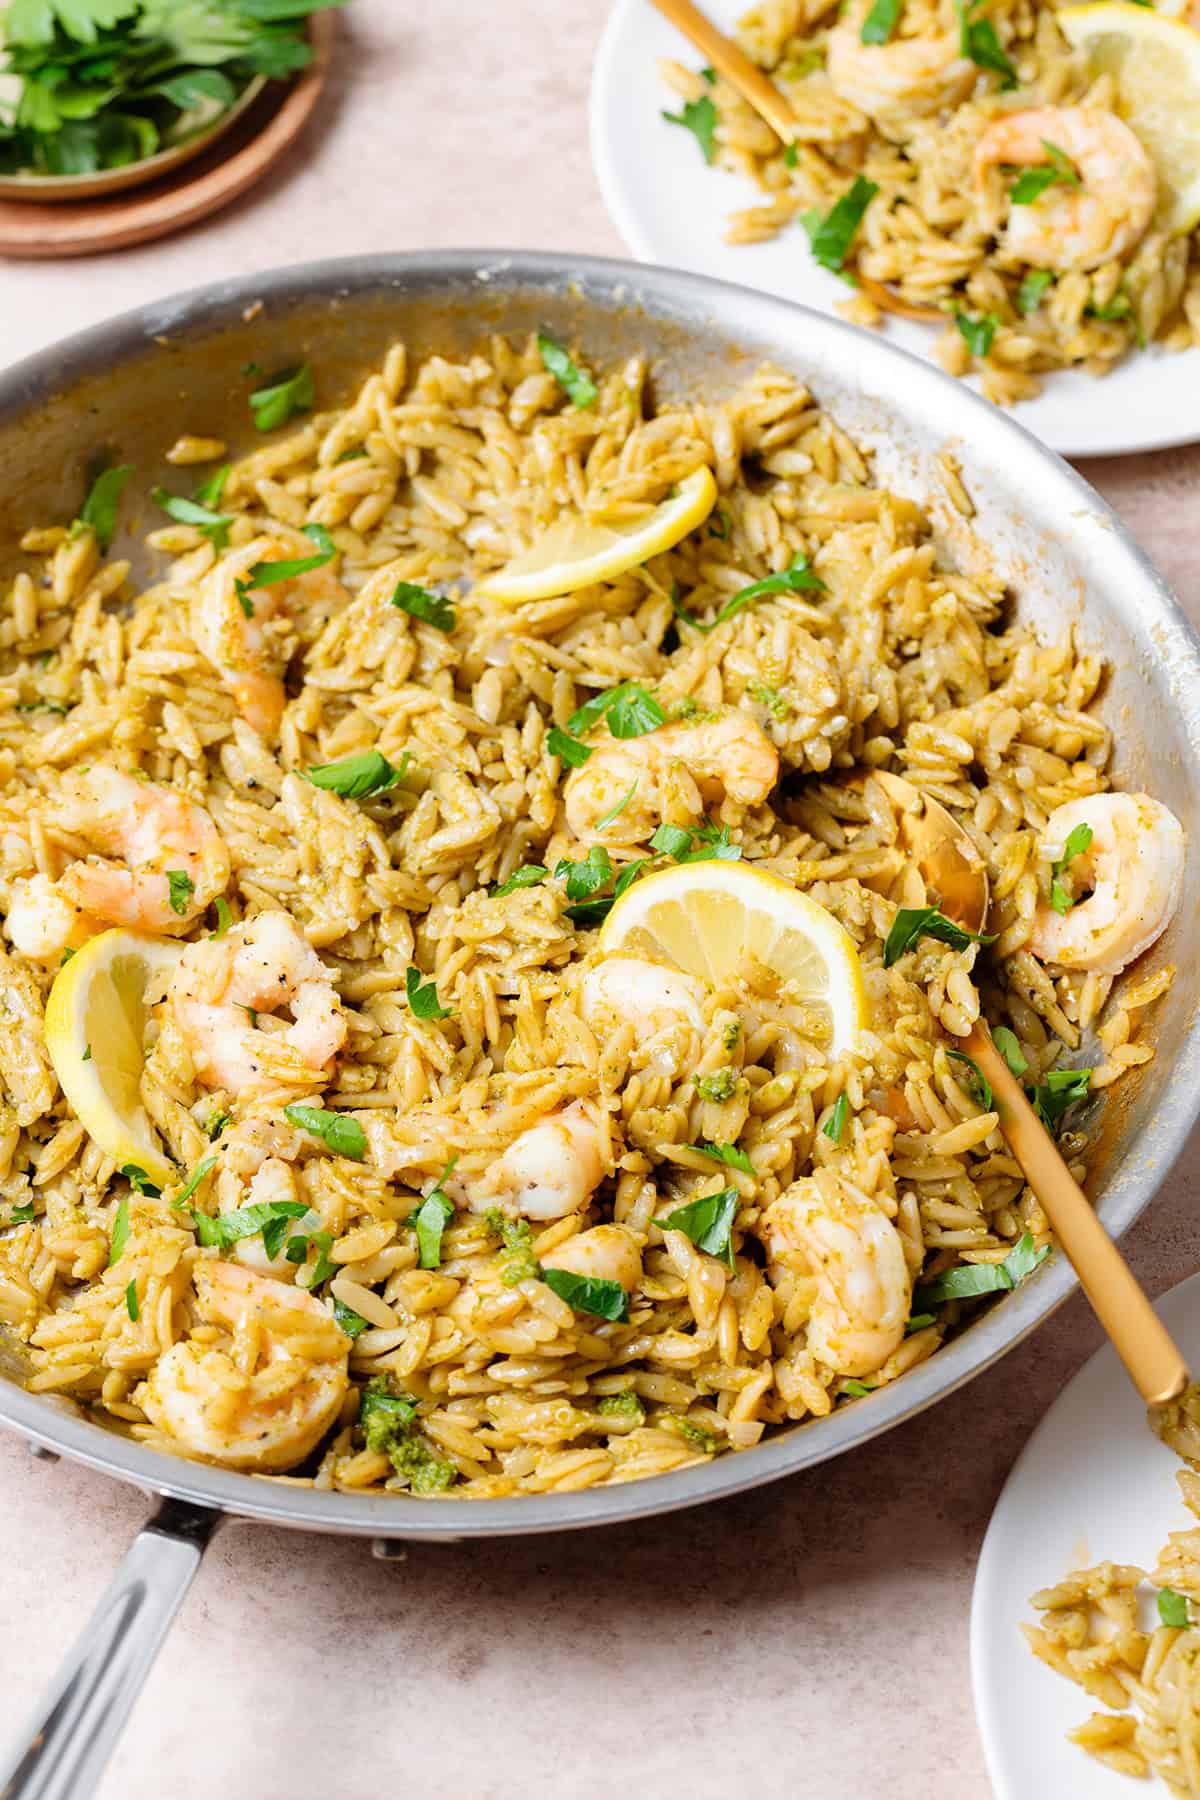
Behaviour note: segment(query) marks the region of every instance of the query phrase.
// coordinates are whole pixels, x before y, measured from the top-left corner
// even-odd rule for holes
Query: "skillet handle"
[[[168,1498],[137,1537],[89,1621],[8,1757],[0,1757],[0,1800],[85,1800],[94,1793],[122,1728],[193,1577],[220,1514]]]

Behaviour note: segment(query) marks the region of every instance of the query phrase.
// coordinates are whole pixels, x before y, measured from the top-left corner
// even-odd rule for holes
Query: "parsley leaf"
[[[977,317],[955,311],[954,318],[957,328],[972,355],[981,358],[986,357],[990,352],[999,320],[995,315],[988,314]]]
[[[196,488],[193,498],[198,505],[207,509],[218,509],[222,502],[225,488],[229,477],[232,472],[232,464],[226,463],[218,468],[201,484]]]
[[[491,897],[504,897],[518,890],[532,887],[540,884],[549,878],[549,870],[541,864],[527,864],[517,869],[507,880],[491,888]]]
[[[690,829],[663,822],[657,827],[649,841],[651,848],[678,861],[691,847],[693,834]]]
[[[825,215],[814,209],[803,213],[800,221],[808,236],[814,258],[820,265],[834,273],[841,272],[852,241],[871,201],[879,191],[878,185],[860,175]]]
[[[593,406],[597,397],[597,388],[587,373],[575,363],[565,348],[547,334],[537,333],[537,346],[543,365],[567,394],[574,406],[582,410]]]
[[[155,504],[177,522],[197,528],[220,551],[228,545],[232,517],[217,513],[207,506],[181,496],[173,495],[160,486],[152,489],[152,498]]]
[[[869,1385],[856,1378],[845,1378],[840,1385],[840,1390],[842,1394],[852,1397],[863,1397],[877,1390],[874,1385]]]
[[[354,1118],[346,1114],[329,1111],[302,1103],[294,1103],[284,1107],[284,1115],[292,1125],[322,1139],[331,1151],[356,1161],[365,1160],[367,1141],[362,1125]]]
[[[390,604],[447,635],[454,632],[457,620],[456,609],[450,601],[434,594],[421,586],[407,581],[399,581],[393,593]]]
[[[256,429],[265,433],[285,424],[294,415],[310,411],[315,403],[315,383],[311,367],[306,363],[295,370],[277,379],[269,385],[251,392],[249,399]]]
[[[130,1208],[128,1195],[120,1201],[115,1214],[111,1233],[108,1266],[112,1267],[118,1262],[127,1244],[130,1234]]]
[[[756,599],[780,593],[803,591],[826,591],[826,584],[811,568],[804,553],[797,552],[788,568],[749,585],[738,592],[722,607],[709,627],[698,627],[710,630],[725,622]]]
[[[946,918],[936,907],[899,908],[884,944],[883,963],[885,969],[893,966],[914,944],[922,936],[929,936],[957,950],[963,950],[971,943],[988,944],[995,941],[994,935],[971,933]]]
[[[458,1157],[451,1157],[437,1182],[415,1210],[409,1216],[407,1222],[415,1230],[418,1248],[418,1266],[423,1269],[435,1269],[440,1266],[442,1238],[446,1227],[454,1216],[455,1206],[444,1191],[444,1185]]]
[[[1030,270],[1022,280],[1018,289],[1017,300],[1018,307],[1023,316],[1028,316],[1037,310],[1045,292],[1053,283],[1055,278],[1052,271],[1044,269]]]
[[[420,970],[410,964],[405,973],[405,991],[409,1006],[415,1017],[422,1020],[440,1020],[450,1016],[450,1009],[443,1007],[440,1002],[435,982],[431,980],[423,984]]]
[[[542,1269],[541,1279],[547,1286],[576,1311],[614,1322],[626,1322],[629,1316],[627,1291],[615,1281],[582,1276],[564,1269],[548,1267]]]
[[[1132,310],[1132,303],[1128,295],[1119,291],[1108,303],[1102,305],[1093,301],[1089,302],[1086,310],[1091,316],[1104,322],[1117,322],[1129,316]]]
[[[568,900],[580,901],[594,894],[610,880],[613,872],[609,854],[603,846],[593,844],[583,860],[560,859],[554,870],[555,879],[565,879]]]
[[[210,941],[218,939],[223,936],[230,929],[232,922],[232,914],[228,902],[223,895],[218,895],[212,903],[217,917],[217,924],[215,929],[208,934]]]
[[[242,591],[267,587],[294,579],[327,565],[339,553],[326,527],[315,522],[302,527],[302,533],[318,546],[318,554],[303,558],[260,563],[253,566],[239,584],[239,598]]]
[[[1011,1073],[1018,1078],[1026,1072],[1029,1065],[1015,1034],[1008,1026],[998,1025],[992,1032],[993,1042],[999,1051]]]
[[[249,1204],[238,1209],[213,1216],[193,1211],[191,1215],[201,1244],[227,1250],[239,1241],[260,1236],[268,1259],[273,1260],[278,1257],[286,1239],[291,1221],[301,1218],[309,1211],[307,1203],[300,1201],[275,1201]]]
[[[973,1298],[987,1293],[1013,1289],[1039,1266],[1050,1255],[1050,1245],[1036,1246],[1031,1233],[1026,1232],[1002,1263],[994,1264],[966,1264],[947,1271],[929,1284],[916,1290],[913,1306],[922,1309],[952,1299]]]
[[[738,1190],[730,1185],[715,1194],[694,1200],[653,1221],[661,1229],[681,1230],[698,1248],[724,1261],[731,1272],[736,1268],[731,1233],[740,1202]]]
[[[402,779],[411,758],[406,751],[399,766],[394,766],[376,749],[343,758],[332,763],[314,766],[305,772],[307,780],[314,786],[349,799],[360,799],[389,790]]]
[[[725,1164],[754,1178],[755,1174],[754,1167],[747,1153],[735,1145],[706,1142],[701,1142],[691,1147],[707,1157]]]
[[[1168,1588],[1162,1588],[1157,1595],[1157,1610],[1159,1619],[1162,1625],[1177,1629],[1186,1629],[1189,1625],[1189,1611],[1187,1598],[1183,1594]]]
[[[1059,1069],[1047,1071],[1041,1082],[1027,1091],[1035,1112],[1045,1127],[1053,1133],[1067,1110],[1076,1102],[1086,1096],[1090,1088],[1092,1070],[1088,1068],[1076,1069]]]
[[[1065,842],[1061,856],[1052,863],[1051,872],[1050,904],[1057,913],[1064,916],[1076,903],[1063,886],[1058,878],[1073,860],[1087,851],[1093,840],[1093,829],[1085,821],[1072,828]]]
[[[119,1172],[129,1183],[136,1192],[147,1197],[156,1198],[160,1195],[161,1189],[151,1181],[145,1170],[133,1162],[121,1166]]]
[[[870,45],[884,45],[892,38],[902,10],[903,0],[875,0],[865,19],[860,31],[860,42]]]
[[[8,1226],[33,1222],[36,1216],[36,1209],[32,1202],[11,1207],[8,1219],[2,1223]]]
[[[329,1258],[333,1240],[332,1233],[325,1231],[316,1231],[306,1235],[296,1234],[288,1240],[285,1252],[287,1260],[295,1264],[305,1264],[297,1273],[297,1284],[309,1292],[313,1291],[336,1273],[337,1265]],[[307,1260],[310,1248],[316,1251],[315,1259],[310,1264]]]
[[[348,1338],[354,1340],[369,1328],[369,1322],[359,1314],[335,1296],[333,1311],[334,1321]]]
[[[846,1120],[849,1104],[847,1095],[844,1091],[838,1096],[829,1118],[821,1128],[824,1135],[831,1139],[834,1144],[840,1143]]]
[[[592,748],[581,743],[566,731],[557,726],[552,726],[547,736],[546,743],[547,753],[557,757],[567,766],[573,768],[581,767],[592,756]]]
[[[612,735],[620,739],[629,739],[648,734],[664,724],[666,715],[657,700],[636,683],[628,683],[616,692],[607,713],[607,724]]]
[[[637,790],[638,782],[636,777],[630,787],[611,809],[595,822],[594,829],[600,831],[616,820],[631,802]]]
[[[1017,87],[1019,83],[1017,71],[1001,47],[995,28],[990,20],[972,18],[984,0],[954,0],[960,28],[960,54],[981,68],[997,74],[1001,77],[1000,86],[1002,91]]]
[[[130,1279],[125,1291],[125,1300],[128,1316],[133,1323],[138,1321],[140,1313],[136,1277]]]
[[[122,493],[133,471],[132,465],[121,465],[103,470],[95,477],[76,522],[77,527],[89,527],[93,532],[101,552],[107,554],[115,535],[117,510]]]
[[[975,1060],[965,1053],[950,1047],[947,1051],[947,1056],[965,1065],[968,1072],[966,1084],[968,1090],[978,1101],[985,1112],[991,1112],[993,1105],[993,1095],[991,1087]]]
[[[196,884],[184,870],[167,870],[166,874],[168,885],[168,899],[171,910],[181,917],[186,917],[190,909],[190,903]]]
[[[201,1183],[215,1168],[218,1160],[215,1154],[202,1158],[193,1171],[186,1184],[171,1203],[173,1208],[183,1208],[199,1187]]]
[[[706,163],[712,165],[716,156],[715,132],[718,121],[718,111],[710,96],[706,95],[696,100],[684,102],[678,115],[663,111],[661,115],[664,120],[682,127],[693,133]]]

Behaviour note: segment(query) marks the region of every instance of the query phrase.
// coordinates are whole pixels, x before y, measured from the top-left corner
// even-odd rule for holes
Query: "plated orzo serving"
[[[627,1481],[736,1449],[895,1380],[934,1351],[980,1296],[1014,1287],[1048,1252],[1047,1224],[1004,1145],[988,1086],[956,1046],[981,1010],[1080,1174],[1088,1139],[1071,1107],[1151,1056],[1138,1019],[1172,978],[1167,964],[1114,981],[1164,929],[1178,900],[1184,836],[1156,800],[1108,792],[1109,732],[1089,709],[1104,669],[1065,635],[1048,644],[1012,618],[1001,579],[948,567],[921,507],[874,482],[870,462],[793,376],[765,367],[726,400],[656,404],[640,359],[601,371],[545,336],[411,367],[398,345],[343,412],[315,412],[321,372],[295,369],[249,397],[265,444],[229,465],[215,440],[179,438],[173,490],[156,489],[158,577],[138,592],[114,542],[126,474],[109,469],[74,523],[32,530],[0,616],[0,996],[0,1317],[36,1391],[60,1394],[159,1449],[327,1486],[480,1497]],[[974,939],[898,884],[897,821],[875,771],[902,772],[968,829],[992,877],[988,938]],[[949,461],[947,496],[971,506]]]

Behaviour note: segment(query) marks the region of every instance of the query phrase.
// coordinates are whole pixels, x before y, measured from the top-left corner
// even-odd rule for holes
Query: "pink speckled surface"
[[[464,1800],[630,1793],[646,1800],[752,1794],[759,1800],[986,1800],[988,1788],[971,1714],[966,1626],[975,1555],[1002,1480],[1035,1421],[1101,1337],[1085,1305],[1076,1298],[1023,1347],[961,1394],[846,1460],[724,1505],[606,1534],[411,1550],[406,1563],[380,1565],[364,1544],[230,1525],[217,1537],[101,1790],[106,1800],[290,1800],[377,1793]],[[11,359],[120,308],[230,272],[358,250],[473,244],[620,252],[591,177],[586,132],[587,86],[603,1],[441,0],[437,6],[358,0],[345,19],[331,106],[296,154],[245,202],[179,239],[87,263],[0,266],[0,356]],[[147,1510],[141,1497],[79,1469],[34,1461],[15,1439],[0,1437],[0,1508],[7,1553],[0,1562],[0,1730],[15,1724],[82,1622]],[[1199,449],[1086,467],[1200,620]],[[1126,1243],[1139,1274],[1158,1292],[1195,1268],[1195,1142]]]

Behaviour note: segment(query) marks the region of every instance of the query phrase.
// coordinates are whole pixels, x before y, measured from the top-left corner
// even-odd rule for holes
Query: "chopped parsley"
[[[704,95],[698,99],[684,102],[679,113],[674,114],[664,110],[661,115],[664,120],[682,127],[694,135],[706,163],[711,164],[715,161],[716,153],[715,133],[718,121],[717,107],[709,95]]]
[[[441,1245],[445,1229],[454,1216],[455,1206],[444,1191],[444,1184],[455,1164],[457,1157],[451,1157],[434,1186],[406,1221],[415,1231],[418,1248],[418,1266],[423,1269],[437,1269],[441,1262]]]
[[[1053,283],[1055,278],[1052,271],[1044,269],[1030,270],[1022,280],[1018,289],[1017,300],[1018,308],[1022,315],[1028,316],[1037,310],[1046,291]]]
[[[365,1160],[367,1141],[362,1125],[348,1114],[329,1111],[301,1103],[294,1103],[284,1107],[284,1115],[290,1124],[320,1138],[331,1151],[356,1161]]]
[[[184,1187],[171,1203],[174,1208],[182,1208],[197,1190],[202,1182],[216,1167],[217,1159],[215,1153],[203,1158],[196,1166]]]
[[[184,870],[167,870],[166,874],[168,885],[168,899],[171,910],[181,917],[186,917],[189,913],[191,899],[195,889],[194,881]]]
[[[573,737],[579,737],[603,719],[607,721],[611,734],[615,737],[625,739],[646,735],[665,723],[666,715],[656,699],[637,683],[627,681],[590,697],[569,719],[566,728]]]
[[[151,1181],[145,1170],[133,1162],[120,1166],[120,1173],[137,1193],[147,1197],[158,1198],[162,1190]]]
[[[317,553],[308,557],[260,563],[253,566],[238,584],[240,598],[246,599],[250,590],[267,587],[298,578],[325,566],[337,556],[337,548],[325,527],[317,523],[309,523],[302,528],[302,533],[318,546]]]
[[[1063,150],[1048,140],[1042,138],[1041,143],[1048,160],[1044,163],[1023,169],[1010,189],[1010,200],[1013,205],[1032,205],[1052,186],[1059,185],[1078,187],[1082,185],[1079,173],[1075,165]]]
[[[230,928],[232,924],[232,914],[228,902],[223,895],[218,895],[212,903],[216,914],[217,922],[215,929],[208,934],[210,940],[215,940],[223,936]]]
[[[1109,302],[1102,304],[1090,301],[1085,309],[1089,315],[1104,322],[1117,322],[1128,317],[1132,310],[1132,303],[1128,295],[1119,291]]]
[[[295,370],[280,377],[270,384],[251,392],[249,399],[256,429],[265,433],[281,426],[294,416],[311,410],[315,403],[315,383],[311,367],[306,363]]]
[[[830,1115],[820,1130],[835,1144],[840,1144],[846,1121],[849,1104],[848,1097],[844,1091],[838,1096]]]
[[[94,479],[75,524],[75,529],[91,528],[102,553],[107,554],[115,535],[117,510],[124,489],[133,471],[132,465],[121,465],[101,470]]]
[[[966,1264],[946,1271],[931,1283],[915,1290],[913,1305],[920,1311],[949,1300],[971,1298],[989,1293],[1014,1289],[1050,1255],[1050,1245],[1036,1247],[1032,1234],[1027,1231],[1002,1262],[987,1264]]]
[[[1018,1078],[1028,1071],[1028,1061],[1014,1032],[1008,1026],[998,1025],[992,1032],[993,1041],[1011,1073]]]
[[[457,618],[455,606],[445,598],[434,594],[420,585],[407,581],[399,581],[393,593],[390,604],[447,635],[452,634],[456,627]]]
[[[1162,1625],[1176,1629],[1187,1629],[1190,1623],[1187,1596],[1168,1588],[1162,1588],[1157,1595],[1157,1610],[1159,1619]]]
[[[597,397],[597,389],[591,378],[571,357],[565,348],[548,335],[539,332],[537,336],[537,348],[544,366],[568,396],[574,406],[582,410],[593,406]]]
[[[333,1311],[335,1322],[347,1337],[353,1340],[369,1327],[369,1322],[354,1310],[335,1296]]]
[[[194,499],[197,504],[207,509],[218,509],[222,503],[227,482],[232,470],[232,464],[226,463],[218,468],[201,484],[195,490]]]
[[[458,1479],[458,1470],[453,1462],[437,1456],[416,1429],[417,1402],[409,1396],[393,1393],[387,1376],[376,1376],[369,1381],[363,1391],[360,1410],[360,1423],[367,1449],[389,1458],[397,1475],[406,1480],[414,1494],[427,1494],[445,1491]]]
[[[786,167],[793,169],[798,166],[799,154],[797,143],[793,140],[785,144],[783,152],[783,159]]]
[[[549,878],[549,870],[541,864],[527,864],[517,869],[504,882],[494,886],[491,890],[491,897],[504,897],[518,890],[532,887],[540,884]]]
[[[206,1134],[211,1141],[215,1141],[220,1137],[231,1122],[231,1114],[224,1111],[218,1111],[211,1115],[204,1128]]]
[[[275,1201],[249,1204],[238,1209],[213,1216],[191,1209],[190,1213],[200,1245],[227,1250],[240,1241],[260,1235],[267,1258],[273,1261],[284,1247],[292,1221],[303,1217],[309,1210],[307,1203],[300,1201]]]
[[[289,1263],[306,1265],[297,1272],[297,1284],[308,1291],[313,1291],[336,1272],[336,1266],[330,1256],[333,1241],[332,1232],[316,1231],[308,1234],[295,1234],[287,1240],[284,1253]],[[316,1252],[314,1261],[310,1264],[308,1260],[310,1249]]]
[[[987,314],[976,317],[956,310],[954,314],[955,324],[970,353],[977,358],[984,358],[990,353],[996,330],[1000,322],[995,315]]]
[[[999,75],[1001,91],[1016,88],[1019,84],[1018,73],[1001,46],[994,26],[989,19],[978,19],[973,16],[985,0],[954,0],[960,31],[960,54],[981,68]]]
[[[1052,863],[1051,872],[1050,905],[1058,914],[1065,915],[1076,902],[1058,879],[1073,860],[1087,851],[1093,840],[1093,830],[1089,824],[1082,822],[1072,829],[1065,842],[1061,856]]]
[[[638,786],[638,781],[636,778],[625,793],[614,806],[595,822],[594,829],[598,831],[604,830],[607,826],[614,822],[629,805],[633,799]]]
[[[120,1201],[115,1214],[111,1233],[108,1266],[112,1267],[118,1262],[127,1244],[130,1234],[130,1211],[128,1195]]]
[[[730,842],[728,826],[717,827],[705,820],[700,826],[688,828],[664,823],[657,828],[649,840],[651,848],[680,862],[696,862],[710,860],[737,861],[742,857],[741,847]]]
[[[92,1050],[90,1044],[86,1044],[82,1054],[81,1061],[86,1063],[92,1060]]]
[[[420,970],[410,964],[405,973],[405,991],[407,1000],[414,1017],[423,1020],[441,1020],[450,1016],[450,1009],[441,1005],[434,980],[423,983]]]
[[[350,799],[360,799],[389,790],[402,779],[410,760],[409,752],[405,752],[398,767],[394,766],[377,750],[373,749],[326,764],[314,766],[306,771],[306,777],[312,785]]]
[[[140,1312],[136,1278],[131,1278],[125,1290],[125,1301],[129,1319],[133,1322],[138,1322]]]
[[[700,620],[683,607],[678,598],[678,583],[672,588],[671,603],[675,616],[685,624],[706,635],[757,599],[780,593],[806,591],[826,591],[826,584],[812,569],[803,551],[796,553],[786,569],[750,584],[733,595],[720,609],[714,618],[707,623]]]
[[[899,908],[884,944],[883,963],[885,968],[891,967],[923,936],[929,936],[956,950],[966,949],[971,943],[989,944],[995,940],[993,935],[971,933],[945,917],[936,907]]]
[[[592,845],[582,860],[561,859],[555,866],[554,878],[564,880],[568,899],[576,902],[587,898],[606,885],[612,876],[613,870],[608,851],[601,845]]]
[[[680,1230],[701,1250],[724,1261],[731,1272],[736,1268],[732,1240],[732,1228],[740,1203],[737,1188],[729,1186],[715,1194],[694,1200],[653,1221],[661,1229]]]
[[[1047,1130],[1053,1133],[1067,1110],[1079,1100],[1085,1097],[1089,1091],[1092,1072],[1090,1068],[1048,1070],[1038,1085],[1027,1090],[1035,1112]]]
[[[823,267],[834,273],[841,273],[852,241],[871,201],[880,190],[876,184],[859,175],[848,190],[837,200],[828,213],[823,215],[816,208],[803,213],[800,220],[809,238],[814,259]]]
[[[905,1325],[905,1335],[911,1335],[937,1323],[936,1316],[928,1311],[911,1315]]]
[[[613,1322],[626,1322],[629,1316],[627,1291],[615,1281],[582,1276],[562,1268],[544,1267],[541,1272],[541,1280],[555,1293],[576,1311]]]
[[[752,1177],[756,1175],[750,1158],[746,1152],[735,1145],[706,1142],[700,1142],[691,1147],[707,1157],[720,1162]]]
[[[728,1100],[734,1092],[737,1084],[737,1074],[733,1066],[726,1066],[695,1078],[695,1086],[698,1094],[705,1100],[720,1103]]]
[[[888,43],[895,31],[902,10],[903,0],[875,0],[860,29],[860,42],[870,45],[882,45]]]
[[[9,1226],[32,1223],[36,1216],[36,1210],[33,1203],[25,1203],[11,1208],[8,1218],[4,1223]]]
[[[578,741],[566,731],[557,726],[552,726],[547,736],[546,745],[548,754],[556,756],[569,767],[577,768],[583,765],[591,757],[592,748]]]
[[[967,1071],[965,1085],[968,1091],[978,1102],[985,1112],[991,1112],[993,1105],[993,1095],[991,1087],[974,1059],[960,1050],[949,1048],[946,1056],[964,1065]]]
[[[223,550],[228,544],[232,517],[220,514],[197,501],[174,495],[160,486],[152,489],[152,498],[155,504],[177,522],[196,528],[210,541],[216,550]]]
[[[842,1394],[852,1397],[863,1397],[875,1391],[875,1385],[869,1385],[856,1378],[847,1378],[840,1383],[840,1390]]]

